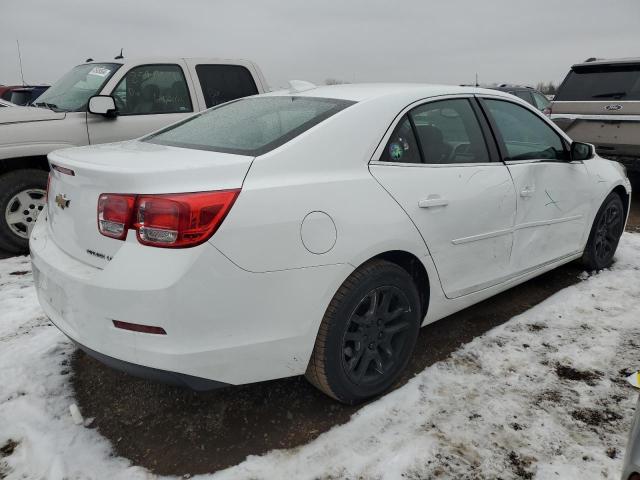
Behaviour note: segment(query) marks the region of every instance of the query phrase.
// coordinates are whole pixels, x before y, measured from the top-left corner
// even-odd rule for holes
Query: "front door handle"
[[[532,197],[535,192],[535,188],[533,187],[525,186],[522,191],[521,189],[520,196],[523,197]]]
[[[450,203],[447,199],[443,198],[438,195],[430,195],[428,198],[420,200],[417,205],[421,208],[443,207],[446,206]]]

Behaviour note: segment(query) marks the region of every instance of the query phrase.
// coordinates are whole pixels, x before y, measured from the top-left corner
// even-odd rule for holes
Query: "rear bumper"
[[[30,241],[34,278],[39,301],[47,316],[66,335],[103,362],[142,376],[170,380],[200,389],[200,380],[211,380],[218,384],[242,384],[301,374],[306,370],[321,319],[331,298],[353,267],[337,265],[264,273],[251,273],[239,268],[208,243],[189,249],[172,250],[144,247],[133,239],[127,240],[103,270],[90,266],[73,258],[60,249],[50,235],[46,215],[42,215],[33,230]],[[134,332],[116,328],[112,320],[163,327],[167,335]]]
[[[77,347],[84,351],[88,355],[94,358],[103,364],[114,369],[128,374],[134,376],[172,385],[187,387],[197,391],[206,391],[220,388],[230,385],[225,383],[170,371],[162,370],[131,363],[102,354],[74,341]]]
[[[585,115],[556,113],[551,115],[551,119],[574,140],[594,144],[599,155],[617,161],[633,168],[637,168],[640,161],[640,116],[636,115]]]

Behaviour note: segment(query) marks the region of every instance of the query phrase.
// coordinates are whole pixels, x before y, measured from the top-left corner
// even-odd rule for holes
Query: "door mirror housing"
[[[96,95],[89,98],[88,109],[89,113],[102,115],[109,118],[115,118],[117,115],[117,109],[114,98],[109,95]]]
[[[593,158],[595,154],[595,150],[593,145],[591,144],[579,142],[573,142],[571,145],[571,161],[582,161],[587,160]]]

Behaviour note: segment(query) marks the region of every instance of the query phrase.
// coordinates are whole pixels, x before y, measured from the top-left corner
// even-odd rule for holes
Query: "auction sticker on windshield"
[[[103,67],[97,66],[87,73],[90,75],[94,75],[102,77],[106,77],[111,71],[110,69]]]

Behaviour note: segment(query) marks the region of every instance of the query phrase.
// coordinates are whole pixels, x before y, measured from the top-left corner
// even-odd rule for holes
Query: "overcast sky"
[[[204,56],[249,59],[259,63],[271,87],[283,86],[288,79],[302,79],[320,83],[330,77],[352,82],[393,81],[448,83],[473,83],[476,71],[481,83],[503,82],[535,85],[539,81],[561,81],[570,65],[592,56],[609,57],[640,56],[640,0],[540,0],[529,2],[514,0],[403,0],[394,2],[374,0],[253,0],[99,0],[22,0],[0,14],[0,83],[19,83],[16,39],[20,40],[25,82],[53,82],[73,66],[91,57],[97,60],[112,59],[123,46],[125,57],[150,56]]]

